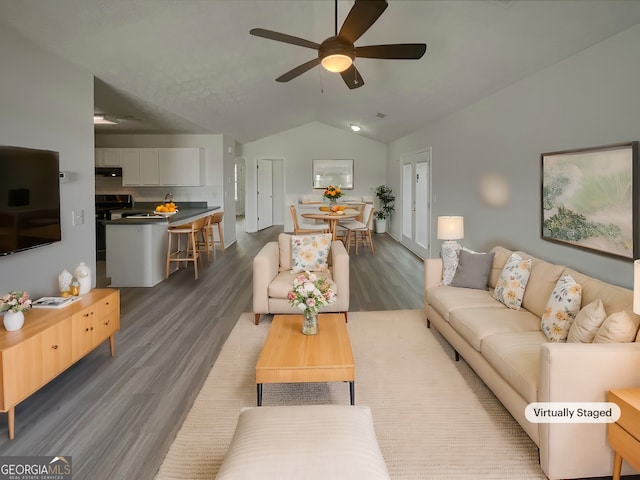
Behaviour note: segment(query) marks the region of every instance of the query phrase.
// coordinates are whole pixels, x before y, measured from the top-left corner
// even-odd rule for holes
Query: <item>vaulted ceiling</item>
[[[334,1],[323,0],[0,0],[0,21],[37,44],[95,74],[95,111],[118,117],[119,125],[95,128],[99,133],[224,133],[244,143],[316,120],[345,130],[351,122],[363,126],[360,134],[387,144],[435,120],[639,23],[640,0],[476,0],[420,1],[388,0],[389,7],[355,45],[426,42],[428,50],[422,60],[389,60],[355,59],[366,85],[350,91],[339,76],[318,66],[288,83],[275,83],[275,78],[317,55],[313,50],[249,35],[249,29],[257,27],[278,31],[319,43],[334,33]],[[338,1],[338,26],[343,22],[354,1]]]

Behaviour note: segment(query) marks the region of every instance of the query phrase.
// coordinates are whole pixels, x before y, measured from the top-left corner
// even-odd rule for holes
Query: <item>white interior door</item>
[[[426,150],[404,156],[402,163],[402,244],[422,258],[429,257],[430,193],[430,150]]]
[[[259,230],[269,227],[273,225],[273,205],[272,201],[273,195],[273,165],[271,160],[259,159],[258,164],[257,185],[258,189],[257,194],[257,210],[258,214],[257,225]]]

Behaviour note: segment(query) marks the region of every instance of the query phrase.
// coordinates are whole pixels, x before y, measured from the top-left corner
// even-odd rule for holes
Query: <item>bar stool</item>
[[[224,253],[225,251],[223,232],[221,223],[222,223],[224,212],[218,212],[210,215],[210,222],[209,226],[206,230],[207,237],[213,250],[214,254],[214,261],[216,257],[215,244],[214,225],[217,225],[218,234],[222,252]]]
[[[180,225],[168,228],[168,245],[166,265],[166,278],[169,278],[170,262],[177,262],[179,270],[181,262],[194,262],[195,279],[198,279],[198,261],[201,261],[199,251],[197,247],[198,237],[197,237],[204,228],[207,217],[203,217],[188,224]],[[187,235],[187,246],[185,251],[181,251],[181,235]],[[172,251],[172,238],[177,235],[177,250]]]

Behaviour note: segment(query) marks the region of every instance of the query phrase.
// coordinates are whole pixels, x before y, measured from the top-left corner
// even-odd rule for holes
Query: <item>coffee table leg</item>
[[[355,405],[355,388],[354,381],[351,381],[349,382],[350,386],[350,401],[351,405]]]
[[[259,383],[257,385],[257,406],[262,406],[262,390],[263,384]]]

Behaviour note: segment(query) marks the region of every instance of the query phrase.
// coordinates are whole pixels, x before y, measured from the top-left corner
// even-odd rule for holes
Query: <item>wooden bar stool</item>
[[[218,234],[222,252],[224,253],[225,251],[223,232],[221,223],[222,223],[224,212],[218,212],[210,215],[210,221],[209,228],[206,229],[208,240],[214,253],[214,261],[216,257],[215,248],[215,243],[214,226],[217,225]]]
[[[190,223],[168,228],[168,245],[166,265],[166,278],[169,277],[170,266],[171,262],[177,262],[179,270],[181,262],[194,262],[195,279],[198,279],[198,262],[201,262],[200,255],[197,245],[199,233],[203,230],[207,217],[203,217]],[[181,235],[187,235],[187,245],[185,251],[181,251]],[[177,249],[172,252],[172,238],[177,235]]]

